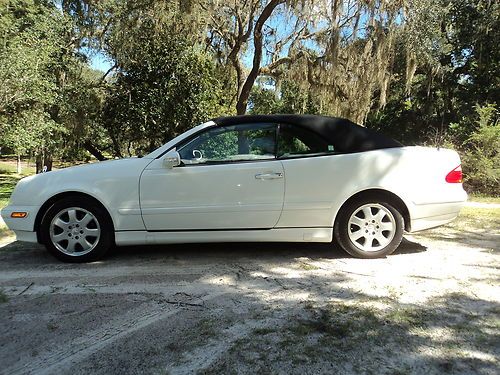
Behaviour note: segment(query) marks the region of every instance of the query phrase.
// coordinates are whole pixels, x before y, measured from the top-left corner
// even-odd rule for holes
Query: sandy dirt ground
[[[498,286],[500,271],[500,236],[499,232],[461,231],[443,228],[407,237],[396,253],[384,259],[372,260],[353,259],[331,245],[317,244],[217,244],[119,248],[102,261],[80,265],[60,263],[47,254],[42,247],[5,239],[0,251],[0,374],[13,374],[337,374],[498,374],[500,349],[500,295]]]

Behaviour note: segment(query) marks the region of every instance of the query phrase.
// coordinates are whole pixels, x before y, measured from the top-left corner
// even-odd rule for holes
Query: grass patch
[[[500,228],[500,208],[487,208],[467,207],[463,207],[458,218],[446,226],[450,228],[461,230],[463,229],[468,230],[475,229],[498,232],[498,228]]]
[[[8,229],[6,226],[0,225],[0,241],[7,237],[14,236],[14,232]]]
[[[496,204],[500,203],[500,196],[496,197],[480,195],[472,194],[469,196],[469,200],[473,202],[488,203],[496,203]]]
[[[0,291],[0,303],[5,303],[9,301],[7,300],[9,300],[7,295],[1,290]]]
[[[17,176],[17,168],[15,162],[0,161],[0,174],[3,173],[16,174]],[[22,165],[22,171],[21,175],[25,176],[30,175],[35,173],[36,171],[35,167],[31,166],[27,166],[24,162]]]
[[[11,194],[15,186],[20,178],[14,175],[2,173],[4,171],[0,171],[0,208],[5,207],[8,203]]]
[[[402,325],[411,328],[424,328],[428,323],[438,318],[436,313],[432,312],[434,311],[420,309],[401,307],[396,307],[388,312],[385,316],[386,320],[395,324]]]
[[[23,173],[20,175],[16,173],[16,166],[9,163],[4,162],[0,162],[0,209],[7,205],[11,194],[18,181],[22,178],[32,174],[36,171],[31,167],[27,168],[23,168]]]
[[[308,263],[304,262],[299,262],[299,265],[298,265],[300,269],[308,271],[316,270],[320,269],[318,267]]]
[[[56,324],[52,322],[48,322],[47,325],[47,329],[52,332],[58,329],[59,328]]]
[[[263,327],[261,328],[256,328],[251,332],[255,335],[265,335],[276,332],[276,330],[275,328],[267,327]]]

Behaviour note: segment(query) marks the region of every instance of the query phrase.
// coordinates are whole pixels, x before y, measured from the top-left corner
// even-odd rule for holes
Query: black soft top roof
[[[253,123],[279,123],[295,125],[308,129],[320,135],[331,144],[332,144],[337,152],[357,152],[388,148],[402,147],[402,144],[384,135],[356,124],[347,119],[313,115],[300,115],[278,114],[276,115],[248,115],[224,117],[220,117],[212,120],[218,125],[223,126]]]

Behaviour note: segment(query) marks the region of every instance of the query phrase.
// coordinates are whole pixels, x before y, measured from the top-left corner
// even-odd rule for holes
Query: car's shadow
[[[226,258],[232,261],[245,258],[262,259],[293,259],[302,257],[315,260],[324,259],[336,259],[351,258],[351,256],[344,251],[339,246],[329,243],[291,243],[287,242],[279,243],[207,243],[185,244],[166,245],[117,247],[108,255],[107,259],[121,259],[142,257],[149,258],[156,257],[195,258]],[[403,238],[401,245],[391,256],[424,252],[428,249],[419,243]]]
[[[170,259],[190,261],[188,260],[193,259],[210,261],[215,259],[219,262],[231,262],[247,260],[267,260],[281,263],[291,261],[298,258],[306,258],[315,260],[326,259],[335,259],[352,258],[335,244],[326,243],[257,243],[208,243],[161,245],[135,246],[116,247],[111,250],[101,263],[120,263],[166,261]],[[25,243],[15,241],[0,249],[0,262],[23,264],[41,264],[60,263],[47,253],[41,245]],[[404,238],[400,246],[391,256],[395,256],[422,252],[428,250],[425,246]]]

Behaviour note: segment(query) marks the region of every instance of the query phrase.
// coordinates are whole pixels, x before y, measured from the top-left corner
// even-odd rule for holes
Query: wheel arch
[[[108,217],[107,217],[114,229],[115,225],[111,215],[109,211],[103,203],[98,199],[86,193],[78,191],[65,191],[54,195],[45,201],[40,208],[37,213],[34,224],[34,229],[37,235],[37,242],[41,243],[40,229],[42,220],[44,216],[47,211],[53,204],[62,199],[70,197],[83,197],[89,199],[93,201],[102,208]]]
[[[399,196],[392,192],[387,190],[377,188],[373,188],[360,191],[348,198],[341,206],[337,212],[335,217],[334,224],[334,228],[336,224],[339,216],[339,213],[343,210],[345,206],[354,201],[361,198],[373,197],[379,199],[385,199],[389,203],[390,203],[400,212],[403,217],[404,221],[404,228],[408,233],[411,229],[411,220],[409,211],[407,206],[403,200]]]

